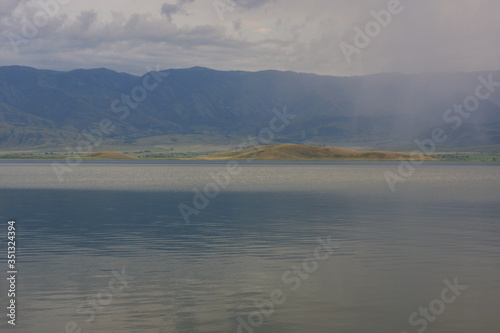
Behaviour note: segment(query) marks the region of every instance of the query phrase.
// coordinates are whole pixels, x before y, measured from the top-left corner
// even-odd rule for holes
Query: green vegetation
[[[97,153],[93,153],[82,156],[82,158],[87,159],[136,159],[136,157],[116,152],[95,152]]]
[[[114,152],[110,151],[106,152],[99,152],[83,155],[72,152],[73,153],[49,152],[12,152],[0,153],[0,159],[62,159],[71,158],[98,159],[190,159],[215,153],[220,151],[179,152],[166,153],[144,150],[145,151],[129,152]]]
[[[56,153],[52,152],[48,153],[42,153],[22,152],[14,152],[10,153],[0,154],[0,159],[62,159],[67,157],[67,155],[62,153]]]
[[[454,152],[450,153],[441,153],[432,155],[435,159],[442,161],[459,161],[482,162],[500,162],[500,153],[490,152]]]
[[[190,152],[182,153],[178,152],[180,153],[152,153],[137,155],[138,158],[147,159],[186,159],[204,156],[215,152]]]

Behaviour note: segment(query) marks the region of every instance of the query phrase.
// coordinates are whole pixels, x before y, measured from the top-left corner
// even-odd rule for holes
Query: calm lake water
[[[315,162],[309,163],[241,162],[235,174],[218,181],[226,187],[218,192],[214,179],[228,173],[226,163],[152,161],[86,162],[74,168],[59,181],[49,161],[1,161],[0,165],[1,267],[5,274],[7,220],[16,219],[18,267],[17,294],[17,325],[13,328],[5,322],[7,279],[0,279],[3,318],[0,329],[24,333],[55,332],[206,333],[210,332],[315,333],[386,333],[390,332],[499,333],[500,327],[500,165],[484,163],[425,163],[392,192],[383,176],[386,171],[397,172],[399,164],[394,162]],[[178,207],[182,204],[193,209],[187,224]],[[208,190],[209,198],[195,197],[196,190]]]

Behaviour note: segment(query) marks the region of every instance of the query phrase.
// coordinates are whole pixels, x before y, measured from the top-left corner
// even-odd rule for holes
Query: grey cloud
[[[31,19],[37,6],[26,6],[26,1],[2,0],[0,11],[0,65],[22,64],[48,68],[107,67],[137,73],[147,64],[161,63],[168,67],[189,67],[198,65],[220,69],[256,70],[269,68],[335,75],[359,75],[383,72],[467,71],[497,69],[500,52],[500,2],[489,0],[449,0],[417,1],[401,0],[405,7],[379,35],[348,65],[338,46],[343,41],[352,43],[354,27],[364,28],[365,24],[372,19],[370,12],[385,9],[389,0],[347,1],[343,0],[221,0],[238,6],[221,22],[211,4],[212,0],[205,2],[190,0],[158,0],[149,12],[135,13],[124,8],[119,13],[100,9],[98,0],[90,0],[95,10],[85,10],[72,7],[65,17],[64,11],[49,21],[27,45],[22,47],[19,54],[14,54],[6,35],[7,31],[20,34],[24,18]],[[194,12],[187,13],[187,7]]]
[[[192,3],[197,0],[178,0],[177,3],[173,4],[165,3],[162,5],[161,12],[167,19],[170,22],[172,22],[172,16],[178,13],[183,12],[184,8],[187,4]]]
[[[233,22],[233,30],[237,32],[240,32],[242,27],[242,23],[241,20],[237,20]]]
[[[21,5],[26,1],[10,0],[2,0],[2,3],[0,7],[0,18],[8,16],[10,16],[15,9],[20,5]]]
[[[94,22],[96,22],[97,18],[97,12],[94,10],[89,10],[91,11],[86,11],[81,13],[78,17],[77,20],[78,20],[78,24],[80,27],[80,32],[82,32],[87,31]]]
[[[195,52],[201,48],[213,48],[228,49],[236,47],[243,48],[246,43],[225,38],[223,30],[217,26],[206,25],[191,27],[178,27],[171,24],[167,24],[159,18],[154,20],[147,14],[135,14],[126,19],[119,17],[112,21],[105,24],[97,20],[97,13],[93,11],[86,11],[77,16],[75,20],[54,23],[46,27],[43,34],[41,33],[21,50],[23,54],[35,54],[58,53],[54,50],[63,50],[67,52],[92,49],[97,53],[101,51],[106,52],[116,52],[116,58],[124,54],[127,48],[134,49],[140,53],[140,48],[149,49],[156,48],[160,54],[165,48],[178,50],[183,49]],[[116,48],[119,43],[121,51]]]
[[[270,3],[274,3],[278,0],[232,0],[232,1],[236,6],[247,9],[251,9],[258,8],[266,4]]]

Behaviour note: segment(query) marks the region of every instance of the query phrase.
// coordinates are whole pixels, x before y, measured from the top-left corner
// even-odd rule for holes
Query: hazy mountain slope
[[[140,101],[126,100],[127,96],[142,89],[144,82],[156,83],[152,77],[139,77],[106,69],[76,70],[67,72],[49,71],[17,66],[0,67],[0,146],[7,148],[26,148],[40,146],[63,146],[76,143],[83,138],[81,131],[96,128],[101,120],[108,117],[116,128],[104,138],[110,144],[130,143],[157,136],[189,134],[203,136],[208,141],[214,136],[226,138],[228,144],[237,143],[244,136],[257,134],[261,128],[269,127],[273,108],[286,109],[297,117],[275,139],[280,142],[356,145],[375,147],[411,146],[413,139],[427,137],[433,128],[444,125],[443,114],[456,103],[460,103],[475,90],[480,75],[487,77],[489,73],[419,74],[415,75],[385,74],[347,78],[274,71],[248,72],[236,71],[224,72],[198,67],[160,72],[161,83],[145,95]],[[457,130],[450,130],[448,145],[485,145],[500,144],[500,88],[491,99],[482,103],[477,111]],[[500,78],[500,72],[496,72],[493,77]]]

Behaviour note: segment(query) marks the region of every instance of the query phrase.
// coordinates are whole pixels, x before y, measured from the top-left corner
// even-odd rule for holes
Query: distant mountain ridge
[[[492,75],[496,82],[500,82],[500,72],[417,74],[380,74],[361,77],[338,77],[268,70],[259,72],[218,71],[200,67],[167,70],[140,77],[103,68],[63,72],[18,66],[0,67],[0,147],[24,149],[73,145],[86,138],[82,132],[96,128],[102,119],[110,119],[114,130],[102,137],[107,146],[117,145],[174,144],[185,136],[198,137],[204,142],[218,141],[228,145],[237,144],[245,137],[258,134],[261,129],[267,127],[273,116],[272,110],[286,108],[290,114],[296,115],[292,122],[274,137],[277,143],[302,143],[383,148],[402,146],[411,147],[413,139],[428,137],[434,128],[441,126],[449,133],[446,146],[500,145],[500,87],[487,101],[482,101],[478,110],[465,119],[458,129],[452,129],[453,122],[445,123],[443,116],[446,111],[473,94],[478,83],[478,77]]]

